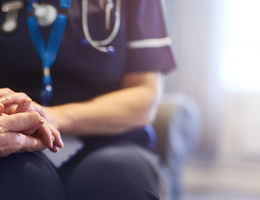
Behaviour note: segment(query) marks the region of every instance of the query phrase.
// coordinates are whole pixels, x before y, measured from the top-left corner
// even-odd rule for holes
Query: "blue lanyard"
[[[56,57],[62,38],[66,26],[67,20],[67,15],[59,13],[57,16],[52,28],[49,38],[47,46],[46,47],[36,18],[32,15],[27,17],[27,24],[30,36],[35,49],[42,61],[43,75],[41,95],[42,104],[47,106],[52,97],[52,82],[50,72],[51,67],[55,61]],[[60,0],[60,7],[66,9],[70,7],[72,0]],[[37,2],[39,0],[28,0],[27,11],[32,12],[34,8],[33,8],[32,4]]]

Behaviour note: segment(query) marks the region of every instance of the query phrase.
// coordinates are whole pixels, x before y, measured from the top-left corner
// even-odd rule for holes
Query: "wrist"
[[[62,127],[61,129],[60,118],[61,118],[59,112],[56,111],[55,107],[43,107],[44,111],[46,115],[46,120],[51,124],[58,130],[61,131]]]
[[[70,132],[69,131],[72,123],[73,123],[71,119],[70,120],[70,115],[68,112],[68,110],[65,105],[61,106],[56,106],[48,107],[44,107],[44,110],[46,114],[47,121],[50,123],[58,130],[62,133]]]

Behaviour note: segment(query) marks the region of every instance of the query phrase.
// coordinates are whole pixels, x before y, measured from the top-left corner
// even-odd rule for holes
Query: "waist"
[[[84,142],[85,146],[93,146],[111,143],[116,142],[120,140],[125,140],[130,141],[149,149],[154,151],[155,149],[156,139],[156,135],[154,130],[152,126],[151,125],[147,125],[147,126],[129,131],[126,132],[119,135],[113,136],[97,136],[83,137],[80,139]]]

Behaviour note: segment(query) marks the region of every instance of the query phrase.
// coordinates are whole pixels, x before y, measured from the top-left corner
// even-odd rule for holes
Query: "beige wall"
[[[214,154],[222,157],[243,157],[245,156],[254,158],[259,156],[260,152],[260,102],[260,94],[241,94],[227,91],[221,86],[219,74],[221,53],[225,40],[223,35],[224,29],[221,25],[224,10],[220,0],[166,0],[166,17],[168,24],[168,29],[173,42],[173,49],[178,66],[177,70],[166,78],[166,93],[182,93],[187,95],[197,101],[201,112],[201,137],[198,152],[205,156],[213,157]]]

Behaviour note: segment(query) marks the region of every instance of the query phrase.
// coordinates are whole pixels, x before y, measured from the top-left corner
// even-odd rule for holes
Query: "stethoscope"
[[[42,63],[43,72],[41,96],[43,106],[48,104],[51,99],[53,91],[52,86],[52,80],[50,70],[51,67],[55,61],[60,44],[67,22],[67,10],[71,5],[72,0],[60,0],[58,11],[53,5],[45,3],[38,3],[38,0],[27,0],[27,5],[26,9],[28,14],[27,19],[27,24],[30,36],[35,49],[41,59]],[[105,12],[105,29],[110,31],[112,10],[115,8],[115,18],[112,30],[108,37],[103,40],[94,40],[90,34],[88,22],[88,0],[82,0],[82,26],[85,37],[84,43],[90,44],[94,48],[99,51],[105,53],[112,54],[116,51],[111,44],[117,35],[120,27],[121,0],[99,0],[99,5]],[[24,0],[12,0],[3,4],[1,9],[5,14],[5,19],[1,27],[2,31],[8,34],[14,32],[18,26],[18,19],[19,11],[25,7]],[[39,27],[44,27],[52,25],[52,28],[47,45],[44,41]]]
[[[99,4],[100,8],[104,10],[105,14],[105,28],[108,32],[110,29],[111,32],[108,37],[102,40],[94,40],[90,33],[89,29],[88,18],[88,0],[82,0],[82,27],[85,38],[83,43],[91,45],[94,48],[101,52],[112,54],[115,52],[115,48],[111,44],[114,40],[118,33],[120,26],[121,21],[120,17],[121,13],[121,0],[99,0]],[[17,29],[18,25],[18,16],[20,10],[24,9],[24,0],[11,0],[2,4],[1,10],[5,15],[5,19],[0,29],[5,33],[13,33]],[[53,5],[45,3],[37,3],[33,1],[28,2],[32,2],[34,10],[33,9],[33,14],[36,18],[40,27],[45,27],[49,26],[53,24],[58,14],[57,9]],[[110,26],[111,26],[111,18],[113,9],[115,10],[114,14],[114,18],[115,18],[112,30]]]
[[[115,21],[114,26],[110,34],[106,39],[102,40],[94,40],[91,36],[89,29],[88,22],[88,13],[87,15],[88,9],[88,0],[82,0],[82,25],[84,34],[87,41],[91,46],[100,51],[103,52],[111,54],[115,51],[114,47],[110,45],[115,38],[119,30],[120,26],[121,16],[120,18],[121,8],[121,0],[116,0],[115,13],[114,12],[115,17]],[[105,26],[106,30],[110,30],[111,20],[111,13],[114,6],[113,0],[103,0],[101,1],[99,0],[100,7],[105,10]]]

